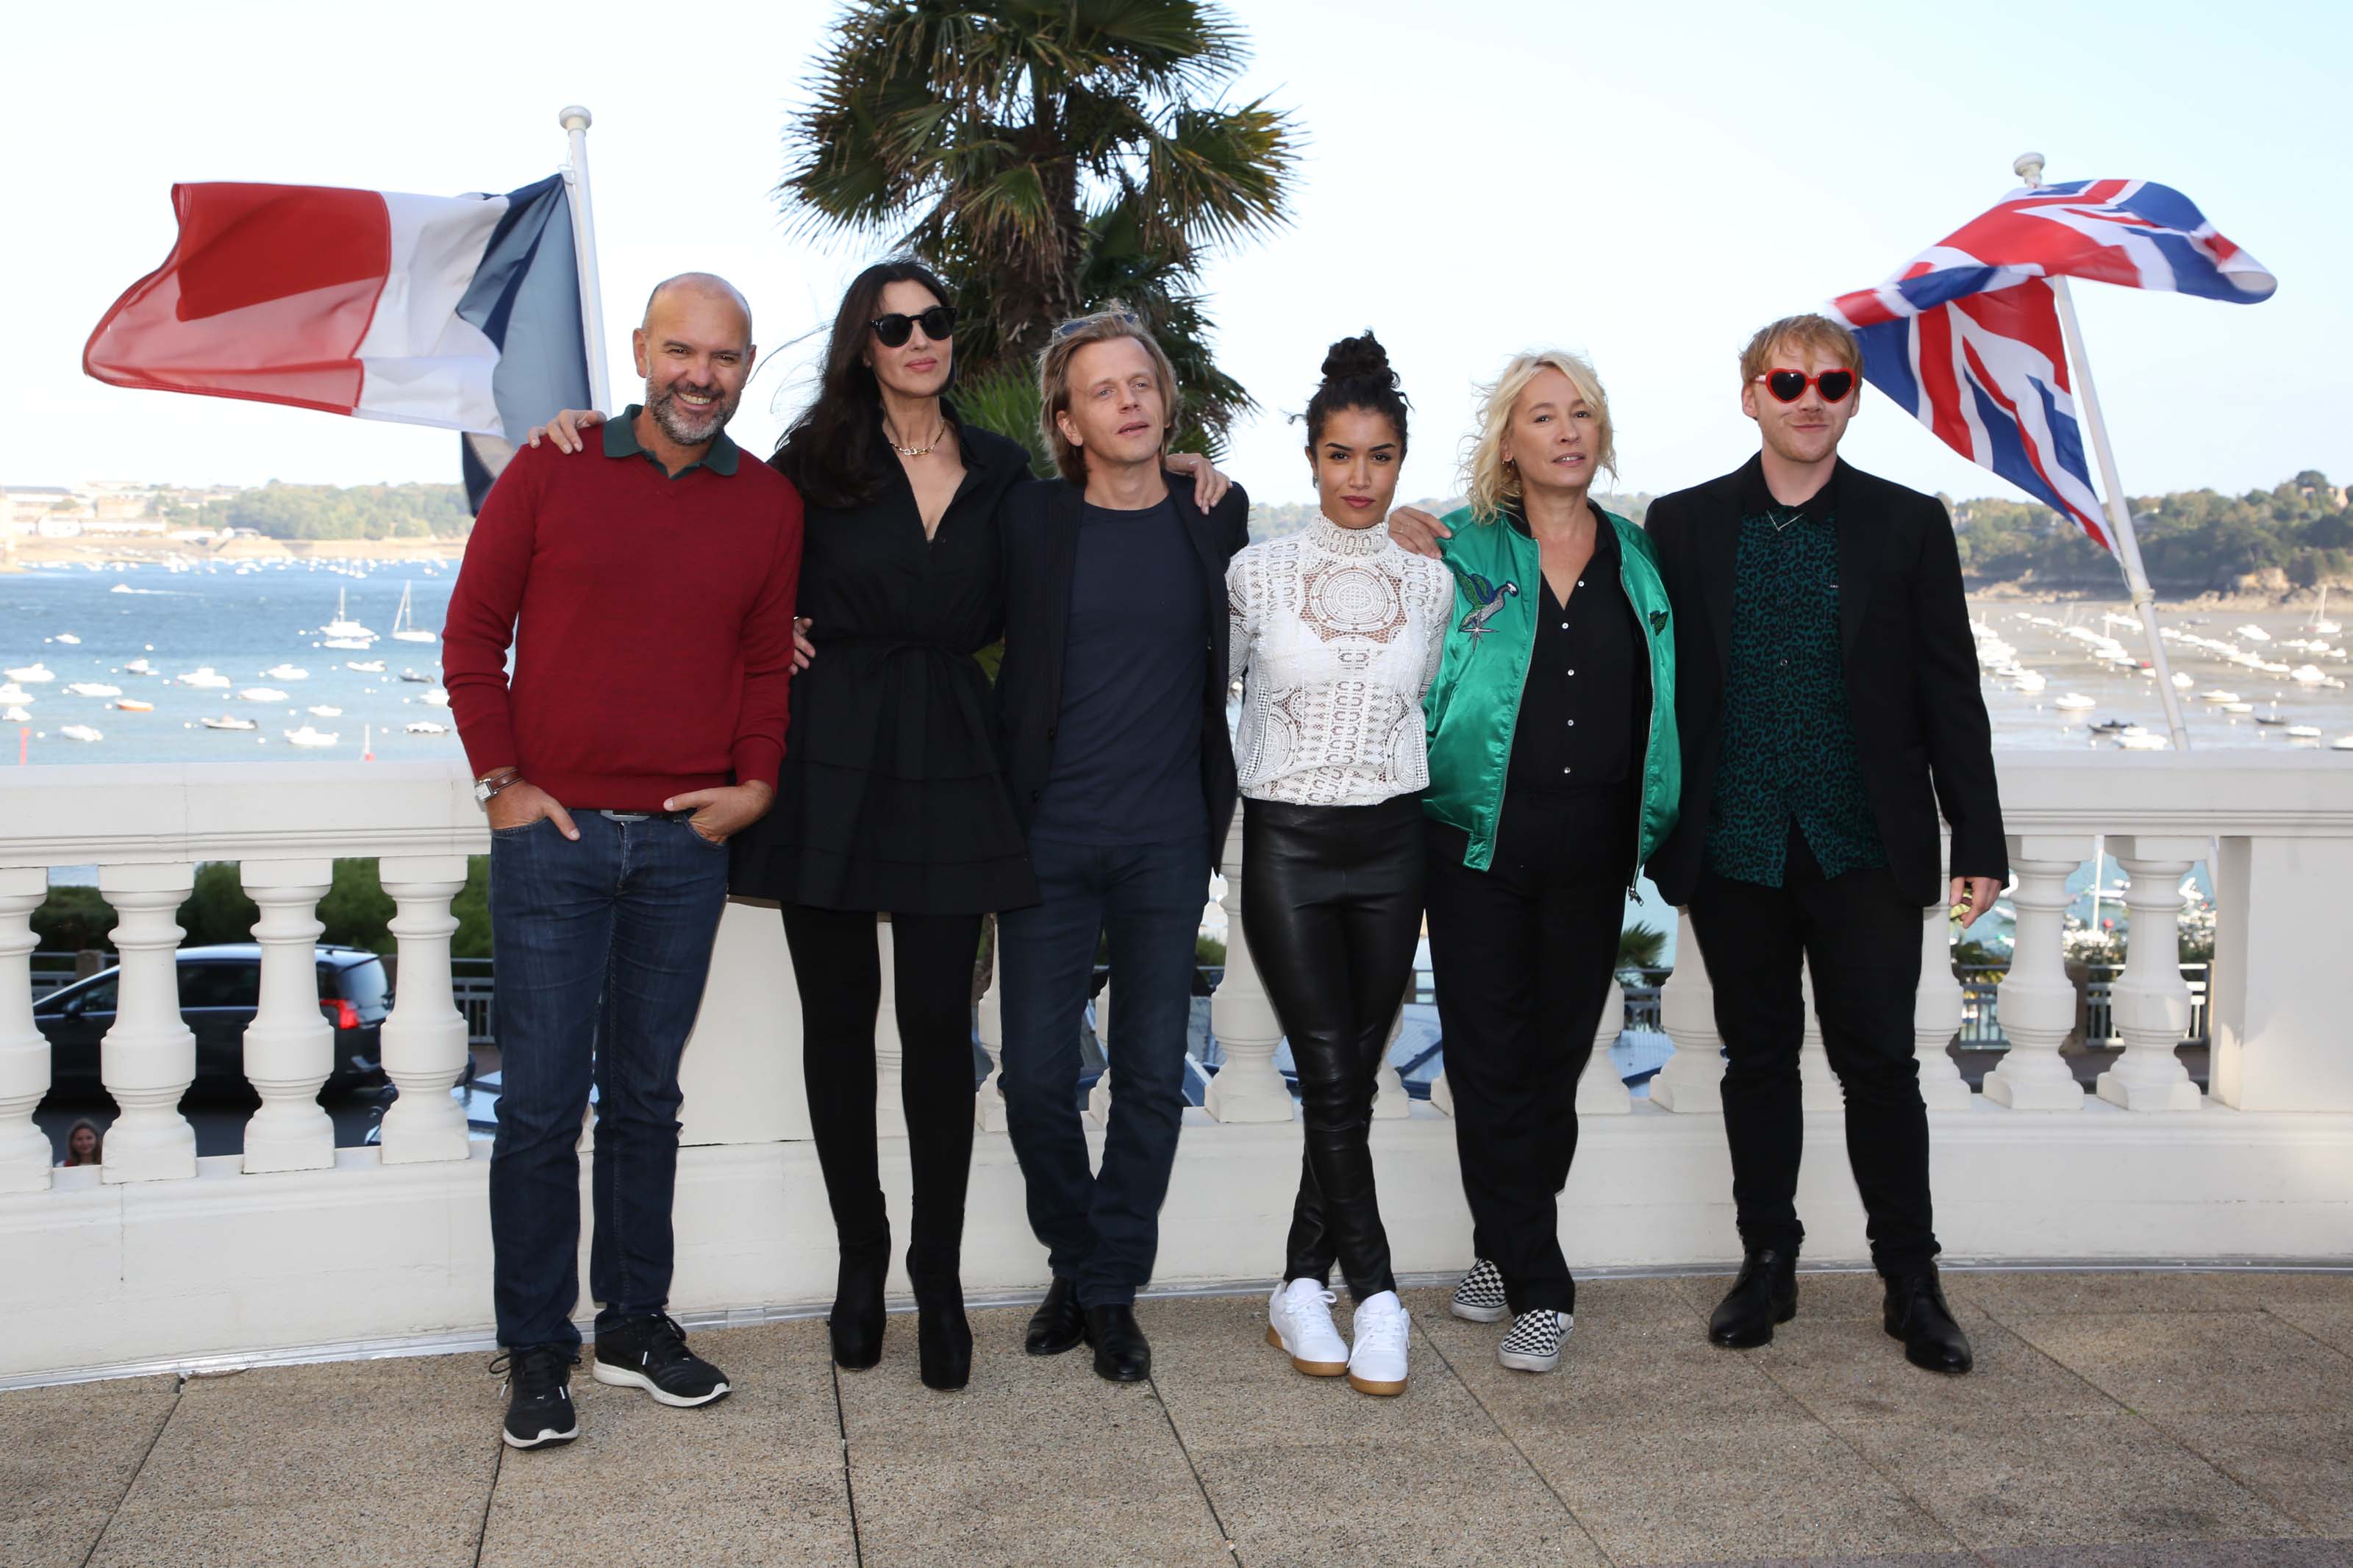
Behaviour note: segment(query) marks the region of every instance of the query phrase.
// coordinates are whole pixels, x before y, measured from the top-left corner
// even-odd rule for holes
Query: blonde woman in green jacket
[[[1462,1178],[1473,1222],[1474,1264],[1456,1289],[1451,1310],[1474,1321],[1514,1320],[1498,1350],[1504,1366],[1532,1373],[1553,1371],[1573,1319],[1575,1285],[1558,1242],[1556,1204],[1577,1147],[1576,1084],[1590,1056],[1615,962],[1627,896],[1643,861],[1672,826],[1681,784],[1674,715],[1672,612],[1645,534],[1588,499],[1597,473],[1615,470],[1607,396],[1588,363],[1572,353],[1547,352],[1515,356],[1486,395],[1469,475],[1469,505],[1440,521],[1409,509],[1392,517],[1398,542],[1444,559],[1456,582],[1455,605],[1439,673],[1427,700],[1427,922]]]

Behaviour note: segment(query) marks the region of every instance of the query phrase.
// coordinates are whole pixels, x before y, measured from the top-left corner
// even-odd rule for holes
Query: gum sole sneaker
[[[1335,1377],[1347,1373],[1350,1354],[1329,1313],[1335,1295],[1313,1279],[1299,1279],[1276,1289],[1270,1300],[1266,1342],[1284,1352],[1295,1370],[1309,1376]]]
[[[1408,1348],[1410,1316],[1393,1291],[1381,1291],[1357,1304],[1352,1326],[1355,1336],[1347,1364],[1348,1382],[1357,1392],[1377,1396],[1395,1396],[1406,1391],[1408,1376]]]
[[[1486,1323],[1498,1322],[1510,1315],[1504,1283],[1497,1267],[1484,1258],[1477,1259],[1456,1288],[1449,1308],[1451,1314],[1465,1321]]]

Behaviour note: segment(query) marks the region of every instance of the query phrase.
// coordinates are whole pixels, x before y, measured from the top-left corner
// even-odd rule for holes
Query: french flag
[[[84,348],[85,373],[114,385],[271,402],[350,416],[444,427],[507,442],[565,406],[588,407],[590,392],[578,268],[565,180],[561,174],[502,195],[432,196],[339,188],[230,183],[180,184],[172,187],[179,238],[161,267],[128,289],[105,314]],[[467,441],[467,479],[478,503],[503,454],[498,445]]]

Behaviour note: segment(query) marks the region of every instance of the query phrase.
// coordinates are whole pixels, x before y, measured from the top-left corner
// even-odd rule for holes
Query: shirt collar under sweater
[[[1357,529],[1343,528],[1319,512],[1310,520],[1304,534],[1311,544],[1326,553],[1337,556],[1360,559],[1375,556],[1385,552],[1389,543],[1385,526],[1377,524]]]

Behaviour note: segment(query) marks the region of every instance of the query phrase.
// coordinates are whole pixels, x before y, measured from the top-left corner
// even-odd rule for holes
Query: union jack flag
[[[2270,272],[2217,231],[2181,192],[2145,181],[2097,180],[2022,188],[1917,256],[1886,284],[1839,296],[1828,311],[1854,331],[1862,347],[1864,378],[1932,429],[1947,446],[2073,519],[2094,541],[2114,551],[2087,467],[2050,277],[2072,277],[2249,304],[2269,298],[2277,286]]]

